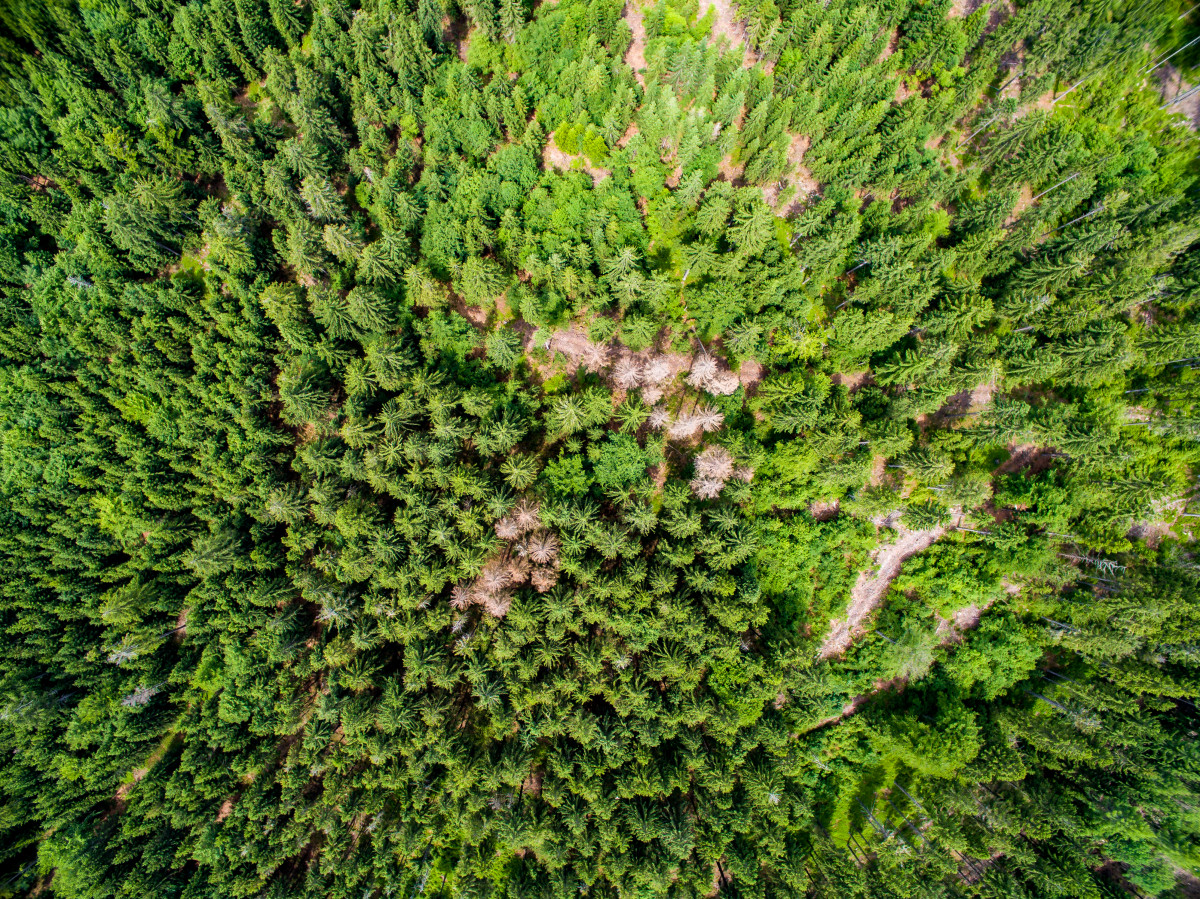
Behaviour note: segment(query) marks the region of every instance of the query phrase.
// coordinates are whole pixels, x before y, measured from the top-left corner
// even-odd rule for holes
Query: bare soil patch
[[[852,394],[862,387],[871,384],[873,376],[871,370],[865,370],[860,372],[834,373],[830,379],[834,384],[842,385],[846,386],[848,393]]]
[[[821,185],[813,176],[812,172],[802,163],[804,155],[811,145],[811,138],[806,135],[792,135],[789,145],[788,154],[790,170],[778,184],[792,185],[797,204],[802,204],[812,197],[821,193]],[[777,184],[763,188],[764,199],[772,208],[776,207],[780,190]]]
[[[475,328],[482,331],[487,329],[489,316],[488,310],[480,306],[472,306],[467,304],[463,297],[451,290],[447,290],[447,301],[450,309],[465,319]]]
[[[1034,443],[1014,444],[1009,447],[1010,458],[995,469],[994,474],[999,475],[1027,471],[1031,474],[1036,474],[1046,470],[1053,465],[1058,455],[1057,451],[1052,447],[1047,447]]]
[[[983,0],[952,0],[951,7],[947,14],[948,18],[966,17],[980,8],[983,4]]]
[[[972,629],[977,626],[990,602],[981,607],[971,604],[956,610],[949,620],[938,617],[937,633],[940,638],[940,646],[946,646],[958,642],[965,631]]]
[[[547,142],[542,154],[543,166],[544,170],[554,169],[561,172],[566,172],[576,168],[585,172],[591,176],[594,185],[611,175],[611,171],[607,169],[593,166],[587,158],[581,154],[573,155],[563,152],[554,142],[554,131],[547,138]]]
[[[809,505],[809,513],[816,521],[827,521],[832,520],[837,517],[840,512],[840,501],[836,499],[830,502],[822,501],[815,501]]]
[[[466,51],[469,41],[469,24],[465,18],[447,16],[442,17],[441,22],[442,38],[444,43],[449,46],[455,46],[460,61],[466,61]]]
[[[752,359],[747,359],[742,361],[737,371],[738,380],[741,385],[748,393],[756,386],[763,376],[764,371],[764,367],[759,361]]]
[[[1179,70],[1173,64],[1167,64],[1155,72],[1163,99],[1163,104],[1184,95],[1194,86],[1183,80]],[[1200,92],[1168,107],[1167,111],[1185,114],[1189,130],[1196,131],[1200,123]]]
[[[1018,46],[1015,50],[1004,56],[1001,60],[1001,89],[997,95],[997,101],[1012,98],[1019,98],[1022,80],[1018,73],[1024,73],[1025,51],[1023,46]],[[997,27],[1003,19],[998,18]]]
[[[953,618],[953,625],[963,631],[964,630],[976,627],[980,621],[985,608],[979,607],[972,604],[956,611]]]
[[[639,0],[628,0],[623,12],[623,17],[630,27],[632,34],[632,42],[625,55],[625,61],[633,71],[636,79],[641,87],[645,89],[645,80],[643,71],[646,67],[645,53],[646,35],[643,20],[643,15]]]
[[[882,485],[886,479],[887,473],[887,456],[880,454],[873,455],[871,475],[868,480],[868,485],[873,487]],[[877,527],[882,528],[887,528],[892,526],[892,512],[884,519],[875,522]]]
[[[535,769],[530,774],[523,783],[521,789],[522,794],[536,797],[540,795],[542,787],[544,774],[540,771]]]
[[[1179,516],[1187,509],[1188,497],[1171,500],[1164,500],[1152,504],[1153,518],[1135,522],[1126,534],[1130,540],[1143,540],[1151,547],[1155,547],[1165,538],[1172,535],[1172,530],[1179,521]]]
[[[989,10],[988,21],[984,30],[984,36],[990,35],[1013,14],[1013,10],[1008,0],[1001,0],[1001,2],[993,3]]]
[[[893,30],[886,45],[877,60],[877,64],[894,55],[897,50],[901,35],[899,25],[893,29]]]
[[[874,569],[861,572],[851,592],[851,600],[844,620],[834,620],[819,653],[820,658],[827,659],[845,652],[862,629],[863,623],[878,606],[887,592],[893,580],[899,575],[903,562],[908,558],[928,548],[945,534],[945,527],[938,526],[934,528],[902,532],[897,540],[876,550],[873,555]]]
[[[298,429],[297,435],[298,443],[302,444],[309,443],[318,438],[319,435],[316,426],[311,422],[305,422],[304,426]]]
[[[1008,228],[1017,222],[1023,212],[1031,205],[1033,196],[1032,188],[1024,183],[1021,187],[1017,202],[1003,224],[1004,228]]]
[[[716,11],[715,19],[711,27],[711,35],[716,41],[723,37],[729,42],[730,49],[745,45],[745,30],[741,21],[736,16],[734,10],[734,4],[727,0],[710,0],[699,11],[698,18],[702,19],[707,13],[710,8]]]
[[[928,424],[938,428],[945,428],[957,422],[962,422],[972,418],[990,404],[995,388],[993,382],[980,383],[970,390],[961,391],[952,396],[927,420]]]
[[[726,155],[721,161],[719,165],[720,179],[735,184],[742,184],[745,162],[734,164],[730,155]]]

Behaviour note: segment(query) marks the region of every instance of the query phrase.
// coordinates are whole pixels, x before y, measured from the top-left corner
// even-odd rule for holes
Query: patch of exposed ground
[[[698,13],[698,18],[702,19],[707,14],[709,9],[715,9],[715,18],[710,31],[712,38],[716,41],[723,37],[727,40],[731,49],[745,45],[745,30],[742,21],[737,18],[734,11],[734,4],[729,0],[708,0],[707,4],[703,5]]]
[[[1135,522],[1126,534],[1130,540],[1143,540],[1151,547],[1155,547],[1165,538],[1172,535],[1172,530],[1178,522],[1179,516],[1186,510],[1189,499],[1185,498],[1156,502],[1152,504],[1152,518]]]
[[[1136,522],[1127,533],[1127,537],[1132,540],[1141,540],[1151,547],[1155,547],[1166,537],[1171,535],[1173,523],[1165,521]]]
[[[1194,132],[1200,124],[1200,92],[1186,96],[1193,86],[1184,81],[1180,72],[1172,63],[1163,66],[1155,72],[1164,103],[1170,103],[1180,97],[1186,97],[1167,107],[1168,112],[1181,113],[1186,117],[1187,127]]]
[[[521,794],[535,797],[540,796],[543,783],[543,773],[539,770],[534,769],[521,785]]]
[[[840,722],[856,713],[866,702],[872,694],[868,693],[858,695],[844,705],[840,713],[823,719],[804,732],[809,733]]]
[[[1027,471],[1031,474],[1036,474],[1046,470],[1052,466],[1059,455],[1056,449],[1033,443],[1013,444],[1009,446],[1010,457],[995,469],[994,475],[1012,474],[1023,471]]]
[[[948,18],[966,17],[980,8],[983,4],[984,0],[952,0],[951,7],[947,14]]]
[[[661,493],[665,487],[668,471],[668,467],[665,463],[659,465],[653,466],[647,471],[654,485],[656,493]]]
[[[873,697],[885,691],[903,689],[908,683],[908,677],[900,676],[887,680],[877,680],[870,691],[856,696],[844,705],[840,713],[821,720],[805,732],[811,732],[842,721],[856,713]],[[956,611],[950,621],[940,619],[937,631],[940,646],[945,647],[955,643],[962,638],[964,632],[977,626],[987,606],[982,608],[970,605]],[[778,698],[775,705],[779,706]]]
[[[1178,888],[1183,899],[1200,899],[1200,879],[1191,873],[1182,868],[1174,868],[1174,874]]]
[[[745,359],[741,363],[736,373],[740,384],[748,393],[756,386],[763,376],[764,371],[764,367],[759,361],[752,359]]]
[[[1012,15],[1014,11],[1008,0],[1001,0],[1001,2],[995,2],[989,9],[988,20],[983,33],[985,37],[992,33]]]
[[[830,378],[833,383],[846,386],[848,393],[852,394],[863,386],[869,385],[872,381],[872,373],[869,369],[859,372],[834,373]]]
[[[908,558],[928,548],[945,534],[946,528],[939,526],[934,528],[901,532],[897,540],[878,549],[873,555],[874,569],[861,572],[851,592],[851,601],[846,611],[845,619],[831,621],[831,630],[820,649],[819,658],[827,659],[845,652],[862,629],[862,624],[879,605],[894,579],[899,575],[903,562]]]
[[[481,306],[468,305],[459,295],[451,293],[451,308],[465,319],[477,329],[486,330],[488,321],[488,310]]]
[[[872,469],[868,481],[867,486],[876,487],[883,484],[887,473],[887,457],[882,454],[874,454],[872,462]],[[886,528],[891,526],[893,522],[892,517],[894,513],[890,513],[885,518],[875,522],[877,527]]]
[[[956,611],[953,617],[953,625],[960,630],[966,630],[976,627],[981,619],[986,607],[978,607],[972,604]]]
[[[1000,89],[996,97],[997,101],[1013,98],[1019,98],[1022,81],[1020,74],[1024,72],[1025,56],[1024,46],[1018,46],[1015,50],[1003,57],[1000,64],[1003,74]]]
[[[790,215],[815,195],[820,195],[821,185],[813,176],[811,171],[802,163],[804,155],[811,145],[811,139],[806,135],[792,135],[789,145],[788,154],[789,170],[780,181],[762,188],[764,201],[774,209],[778,206],[779,197],[785,187],[790,187],[794,202],[780,214]]]
[[[249,97],[249,89],[247,89],[238,94],[233,97],[233,101],[251,121],[258,104]]]
[[[722,867],[720,861],[713,862],[711,887],[709,892],[705,894],[705,899],[713,899],[719,895],[725,883],[725,879]]]
[[[719,165],[720,179],[730,183],[737,183],[741,182],[745,166],[744,162],[734,164],[730,155],[726,155],[721,161]]]
[[[298,443],[302,444],[309,443],[318,438],[319,435],[315,424],[310,421],[306,421],[304,425],[298,429],[297,434]]]
[[[581,154],[571,155],[562,151],[554,142],[554,131],[547,138],[547,142],[542,154],[543,166],[544,170],[554,169],[560,172],[566,172],[575,169],[582,170],[591,176],[594,185],[605,179],[612,173],[609,169],[593,166],[587,158]]]
[[[468,21],[464,18],[448,16],[442,16],[441,22],[442,38],[445,45],[455,47],[460,61],[466,61],[469,44],[469,33],[470,27]]]
[[[120,785],[115,794],[115,798],[119,806],[123,808],[129,793],[135,785],[143,779],[149,772],[165,755],[176,735],[172,732],[167,734],[140,767],[133,769],[130,773],[130,780]]]
[[[816,521],[828,521],[837,517],[840,511],[840,501],[836,499],[829,502],[823,501],[815,501],[809,505],[809,513]]]
[[[944,404],[931,416],[922,416],[922,427],[931,426],[941,429],[968,418],[972,418],[990,405],[995,388],[995,384],[991,382],[984,382],[969,390],[961,391],[948,398]]]
[[[643,71],[646,67],[645,53],[646,35],[643,19],[643,14],[639,0],[627,0],[623,13],[623,17],[628,24],[632,34],[632,41],[625,55],[625,62],[633,71],[636,79],[644,90],[645,80]]]
[[[896,26],[893,30],[885,47],[876,61],[877,64],[894,55],[897,50],[901,34],[899,26]]]
[[[1033,196],[1032,188],[1027,184],[1022,184],[1018,198],[1015,205],[1003,224],[1003,228],[1009,228],[1017,222],[1023,212],[1031,205]]]
[[[957,642],[962,636],[964,632],[977,626],[984,612],[990,603],[981,607],[971,604],[955,611],[949,620],[938,617],[937,635],[940,639],[940,646],[947,646]],[[1009,590],[1007,584],[1005,590]]]

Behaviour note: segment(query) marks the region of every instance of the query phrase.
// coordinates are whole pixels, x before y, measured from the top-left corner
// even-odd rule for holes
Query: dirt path
[[[928,548],[945,534],[945,527],[940,526],[929,529],[903,532],[897,540],[875,551],[873,569],[861,572],[851,592],[851,600],[844,620],[835,619],[831,624],[831,630],[820,649],[819,658],[828,659],[846,651],[861,628],[862,623],[879,605],[894,579],[899,575],[903,562],[908,558]]]
[[[643,89],[645,88],[645,79],[642,71],[646,66],[645,54],[646,34],[643,21],[643,15],[639,0],[627,0],[623,13],[623,17],[630,27],[632,34],[632,42],[625,55],[625,62],[633,69],[635,77]]]

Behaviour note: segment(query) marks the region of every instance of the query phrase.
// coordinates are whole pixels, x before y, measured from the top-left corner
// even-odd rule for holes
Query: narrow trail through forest
[[[643,15],[639,0],[628,0],[624,9],[623,16],[632,31],[632,41],[625,55],[625,62],[633,71],[636,79],[641,87],[645,89],[645,79],[642,71],[646,66],[645,54],[646,34],[643,21]]]
[[[938,649],[950,646],[963,638],[964,633],[978,626],[982,618],[983,612],[990,606],[990,602],[981,607],[972,604],[956,610],[950,619],[940,619],[936,632]],[[829,716],[804,732],[809,733],[843,721],[858,712],[872,698],[889,690],[899,690],[908,684],[910,678],[902,675],[893,679],[877,681],[871,690],[856,695],[846,703],[838,714]],[[1010,584],[1006,589],[1010,593],[1019,592],[1019,587]]]
[[[897,540],[876,550],[873,568],[861,572],[851,592],[851,600],[844,619],[835,619],[819,653],[820,659],[828,659],[841,654],[848,649],[862,624],[871,613],[882,601],[894,579],[899,575],[903,562],[910,557],[927,549],[945,534],[947,528],[938,526],[934,528],[902,532]]]

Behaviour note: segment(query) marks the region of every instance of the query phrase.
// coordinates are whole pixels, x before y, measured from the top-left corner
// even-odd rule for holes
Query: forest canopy
[[[384,897],[1031,899],[1191,896],[1200,886],[1200,565],[1193,546],[1200,429],[1199,15],[1186,0],[196,0],[9,0],[0,18],[0,898],[377,899]]]

